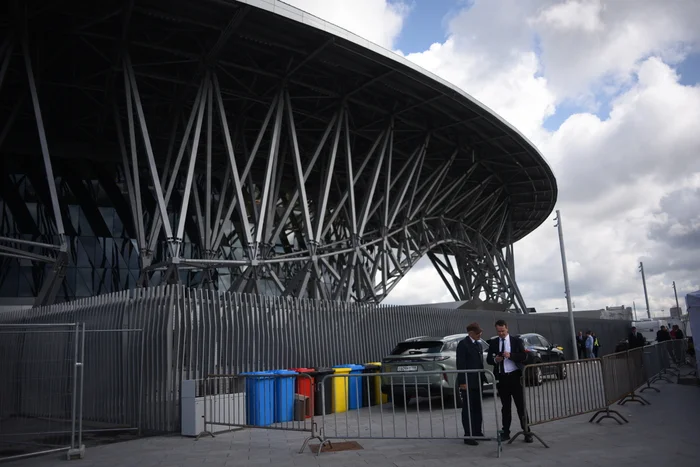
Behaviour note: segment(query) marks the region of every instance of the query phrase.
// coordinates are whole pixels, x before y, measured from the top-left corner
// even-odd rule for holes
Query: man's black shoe
[[[511,438],[509,433],[502,433],[501,436],[501,441],[507,441]]]
[[[525,443],[533,443],[533,436],[531,435],[525,435]]]
[[[464,444],[472,446],[478,446],[478,442],[476,440],[472,439],[464,439]]]

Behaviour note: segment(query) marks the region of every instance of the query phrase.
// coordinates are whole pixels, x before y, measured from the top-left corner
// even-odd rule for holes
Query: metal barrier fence
[[[672,382],[668,377],[675,375],[675,369],[671,367],[672,358],[670,354],[672,343],[669,341],[643,347],[645,373],[647,377],[646,386],[639,391],[642,392],[648,390],[661,391],[657,388],[650,385],[659,381]]]
[[[333,439],[462,439],[468,443],[479,440],[496,440],[497,457],[501,452],[501,433],[496,403],[493,404],[493,417],[488,417],[481,383],[489,376],[493,382],[493,373],[487,370],[445,370],[439,371],[402,373],[398,372],[389,372],[357,374],[330,374],[322,377],[321,385],[331,384],[333,402],[330,414],[327,409],[327,391],[321,392],[323,413],[321,433],[322,442],[317,451],[318,456],[326,445],[332,445]],[[463,374],[468,384],[476,377],[479,382],[478,390],[457,390],[456,377]],[[389,395],[393,402],[383,403],[382,393]],[[494,387],[494,400],[497,391]]]
[[[311,433],[305,441],[300,451],[302,453],[311,439],[322,441],[315,421],[314,400],[315,387],[313,378],[307,374],[290,371],[276,372],[259,372],[262,374],[211,375],[204,379],[197,391],[203,398],[204,431],[198,434],[197,440],[206,435],[213,437],[217,434],[237,428],[253,428],[305,432]],[[215,427],[224,428],[217,431]]]
[[[46,453],[66,451],[69,459],[76,456],[82,458],[84,454],[82,421],[84,380],[83,371],[85,340],[84,326],[77,323],[46,324],[0,325],[0,460],[17,459]]]
[[[525,428],[510,439],[509,444],[521,435],[533,435],[546,447],[550,447],[532,430],[533,426],[562,419],[595,412],[589,422],[599,422],[607,418],[615,420],[620,424],[629,422],[618,412],[610,408],[613,404],[623,405],[628,402],[636,402],[648,406],[650,402],[637,393],[650,389],[660,392],[650,384],[663,380],[670,382],[668,375],[673,363],[681,367],[686,360],[687,340],[674,340],[608,355],[601,358],[538,364],[526,366],[522,378],[526,411]],[[554,376],[555,381],[545,380],[541,385],[525,383],[537,381],[536,375],[540,373]]]
[[[600,416],[600,420],[610,418],[622,423],[617,417],[627,422],[618,412],[610,409],[606,396],[606,386],[603,360],[597,358],[575,361],[564,361],[543,363],[525,366],[521,380],[524,396],[526,419],[522,424],[525,428],[514,435],[510,440],[509,445],[521,435],[537,438],[545,447],[549,447],[543,439],[531,429],[534,426],[594,412],[590,422]],[[546,377],[541,384],[533,384],[538,378],[539,373]]]
[[[262,369],[327,366],[349,361],[361,363],[379,361],[400,341],[420,335],[448,335],[462,331],[468,321],[492,322],[501,317],[502,312],[459,310],[446,310],[430,307],[376,305],[226,293],[167,285],[123,291],[29,310],[18,310],[0,314],[0,324],[85,322],[87,331],[102,329],[142,329],[143,341],[138,341],[135,332],[127,338],[111,338],[110,352],[100,351],[100,339],[87,339],[85,353],[94,364],[86,380],[112,382],[112,390],[123,393],[110,396],[98,393],[104,402],[89,405],[91,420],[113,426],[121,407],[108,401],[127,398],[128,425],[139,426],[147,433],[176,432],[180,430],[181,381],[202,379],[211,374],[238,374]],[[567,343],[570,335],[568,318],[530,315],[509,315],[510,332],[537,332],[557,343]],[[595,329],[603,345],[603,352],[626,333],[629,323],[624,321],[583,319],[576,322],[584,328]],[[140,381],[141,390],[137,392],[117,381]],[[116,420],[121,427],[127,422]],[[139,417],[137,407],[143,407]]]

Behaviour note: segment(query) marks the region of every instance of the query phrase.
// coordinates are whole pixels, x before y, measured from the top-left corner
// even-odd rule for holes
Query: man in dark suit
[[[645,339],[642,334],[638,332],[636,327],[632,327],[628,338],[629,350],[641,347],[644,347]]]
[[[457,379],[463,404],[462,409],[462,421],[465,435],[464,444],[475,446],[479,443],[473,437],[483,437],[482,424],[482,373],[477,371],[472,373],[458,373]],[[479,340],[483,332],[478,323],[472,323],[467,326],[468,337],[459,342],[456,353],[458,370],[483,370],[483,352]]]
[[[502,417],[503,431],[502,440],[510,440],[510,430],[512,415],[512,401],[515,403],[521,426],[525,432],[525,439],[526,443],[532,443],[532,435],[528,432],[525,422],[525,410],[524,395],[521,380],[527,357],[522,340],[517,336],[509,335],[506,320],[498,320],[495,324],[498,338],[491,339],[486,361],[494,367],[494,374],[497,380],[497,389],[502,405]]]

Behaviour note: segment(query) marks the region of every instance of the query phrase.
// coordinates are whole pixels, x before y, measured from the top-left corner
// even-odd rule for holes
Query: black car
[[[539,334],[531,333],[523,334],[520,337],[525,345],[525,350],[528,354],[526,363],[527,365],[539,363],[560,362],[566,361],[563,350],[558,346],[553,344]],[[531,384],[539,386],[544,379],[544,376],[553,375],[560,379],[566,379],[566,365],[553,365],[551,366],[543,366],[537,367]]]
[[[526,333],[519,336],[522,339],[527,355],[526,365],[531,365],[552,362],[561,362],[566,360],[562,349],[556,345],[554,345],[541,335],[534,333]],[[566,365],[555,365],[551,366],[539,366],[532,370],[525,370],[527,377],[526,385],[540,385],[544,382],[544,377],[552,375],[560,379],[565,379],[567,375]],[[496,336],[491,339],[497,339]]]

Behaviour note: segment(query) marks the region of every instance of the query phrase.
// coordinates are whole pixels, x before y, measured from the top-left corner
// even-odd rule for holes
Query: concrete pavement
[[[611,420],[605,420],[600,424],[588,424],[589,415],[548,423],[534,428],[552,448],[547,449],[536,442],[528,445],[522,442],[522,437],[511,445],[505,445],[501,458],[496,458],[495,441],[481,442],[478,447],[465,446],[460,440],[360,440],[363,450],[321,454],[318,458],[309,451],[298,453],[306,434],[268,430],[248,430],[195,440],[178,436],[156,437],[88,448],[85,460],[73,462],[82,467],[123,466],[138,466],[142,467],[245,466],[274,465],[278,467],[307,466],[348,466],[397,467],[441,465],[527,467],[564,465],[568,467],[595,466],[637,467],[641,465],[664,465],[671,462],[679,466],[700,464],[700,388],[662,382],[655,385],[662,392],[646,391],[643,395],[653,404],[646,407],[631,402],[623,406],[615,406],[631,423],[620,425]],[[47,467],[71,465],[57,456],[53,455],[13,462],[5,465],[33,467]]]

